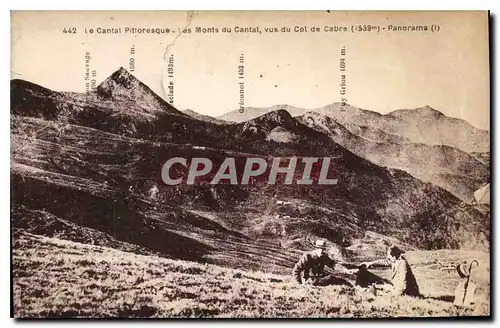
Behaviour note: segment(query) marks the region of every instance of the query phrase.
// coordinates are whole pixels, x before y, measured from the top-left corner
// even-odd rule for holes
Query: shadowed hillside
[[[422,118],[431,117],[429,139],[437,128],[458,128],[429,109],[383,115],[352,108],[340,119],[313,113],[294,118],[300,108],[279,106],[272,111],[254,110],[261,114],[241,122],[229,123],[173,107],[121,67],[93,91],[85,94],[53,91],[24,80],[11,80],[11,213],[13,260],[13,300],[15,317],[150,317],[157,318],[200,317],[380,317],[489,315],[489,272],[490,212],[462,201],[484,179],[488,180],[489,151],[481,148],[482,131],[463,145],[476,151],[471,155],[450,146],[428,144],[425,136],[419,141],[399,128],[387,129],[388,120],[408,122],[409,131],[422,128]],[[397,244],[405,250],[425,298],[398,297],[352,287],[305,288],[292,281],[291,272],[303,252],[312,248],[311,241],[317,237],[339,245],[344,258],[355,263],[385,257],[388,245]],[[298,159],[293,182],[305,175],[304,157],[329,158],[328,177],[337,179],[338,184],[318,185],[319,161],[310,169],[311,185],[283,184],[284,174],[278,175],[277,184],[267,183],[273,159],[282,158],[283,167],[290,157]],[[472,308],[453,307],[453,291],[460,278],[440,270],[441,266],[474,259],[478,260],[475,279],[481,289]],[[163,163],[174,157],[186,158],[189,167],[193,158],[208,158],[213,165],[209,173],[189,185],[185,181],[190,168],[182,165],[172,166],[168,174],[183,181],[178,185],[167,185],[162,178]],[[268,166],[261,176],[250,179],[248,184],[240,184],[247,158],[261,158]],[[212,185],[213,177],[228,157],[233,158],[238,184],[227,179]],[[390,271],[373,269],[374,274],[390,279]],[[469,137],[472,130],[462,122],[455,122]],[[355,275],[339,274],[352,282]],[[367,126],[374,114],[374,126]]]
[[[280,238],[293,239],[311,233],[316,234],[340,229],[340,234],[324,235],[336,241],[358,237],[366,229],[403,237],[406,218],[416,215],[426,217],[431,209],[439,216],[431,219],[442,221],[439,217],[463,210],[458,199],[435,187],[423,183],[402,172],[385,170],[361,159],[335,145],[329,154],[322,150],[315,151],[314,144],[303,150],[311,154],[331,155],[334,159],[331,169],[332,174],[340,179],[337,186],[305,186],[260,184],[243,186],[239,185],[189,186],[184,184],[168,187],[160,180],[159,171],[165,160],[171,157],[210,157],[219,167],[227,154],[221,150],[196,150],[187,145],[180,145],[138,140],[73,125],[68,126],[65,133],[59,133],[56,124],[29,118],[16,118],[13,141],[13,160],[23,166],[14,166],[13,184],[14,200],[35,210],[45,209],[47,204],[34,201],[39,198],[46,200],[41,194],[31,194],[31,183],[25,176],[48,176],[35,179],[45,185],[52,185],[58,181],[70,190],[48,188],[45,192],[53,195],[50,199],[56,203],[53,210],[60,210],[57,216],[64,215],[65,208],[58,208],[72,188],[84,188],[90,192],[101,190],[111,203],[113,199],[125,199],[129,203],[150,208],[151,213],[159,212],[167,204],[174,207],[164,211],[176,212],[185,207],[213,212],[230,220],[236,215],[241,216],[239,225],[234,226],[235,231],[245,226],[265,220],[272,221],[277,214],[288,215],[289,219],[278,219],[276,223],[282,228],[278,229]],[[448,230],[443,243],[449,247],[458,247],[468,237],[459,236]],[[464,222],[475,222],[478,226],[486,222],[473,209],[465,206]],[[422,197],[427,193],[434,195],[421,201],[425,206],[409,208],[406,204]],[[272,203],[279,199],[290,199],[294,205],[283,208]],[[77,205],[81,196],[75,196],[75,211],[87,213],[91,207]],[[22,144],[31,131],[39,131],[35,140]],[[276,148],[275,152],[293,151],[294,143],[284,147]],[[241,164],[247,155],[235,152],[231,154]],[[430,239],[418,245],[423,248],[433,245]],[[106,214],[113,208],[104,207],[102,211]],[[100,208],[90,216],[99,216]],[[377,200],[372,199],[375,193],[379,194]],[[407,240],[412,243],[411,231]],[[437,202],[447,203],[446,208]],[[450,224],[456,219],[449,217]]]
[[[242,123],[223,125],[196,119],[173,108],[125,70],[119,69],[101,84],[96,91],[86,94],[55,92],[25,81],[11,80],[12,112],[12,161],[11,168],[13,226],[49,236],[60,236],[77,241],[95,240],[95,243],[143,253],[147,250],[163,256],[254,269],[266,265],[276,272],[294,265],[306,237],[322,237],[347,247],[370,231],[396,239],[419,248],[462,248],[489,249],[489,217],[433,184],[424,182],[400,170],[384,168],[358,156],[325,134],[301,123],[282,109]],[[211,184],[166,186],[161,179],[161,167],[171,157],[210,157],[216,172],[226,157],[234,157],[239,178],[247,157],[273,158],[290,156],[332,157],[329,173],[340,182],[336,185],[269,185],[261,181],[247,185]],[[297,166],[296,175],[302,175],[304,167]],[[287,200],[289,205],[280,205],[278,200]],[[73,233],[77,227],[86,228]]]
[[[309,112],[297,118],[303,123],[328,135],[337,143],[356,154],[378,165],[403,170],[424,181],[433,183],[447,190],[464,201],[470,203],[473,198],[473,192],[479,188],[484,182],[489,180],[489,166],[470,155],[457,149],[440,145],[431,146],[426,144],[412,143],[374,142],[355,135],[342,125],[331,118],[314,112]]]

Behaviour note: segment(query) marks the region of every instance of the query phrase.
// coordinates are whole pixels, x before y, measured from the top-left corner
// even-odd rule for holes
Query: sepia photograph
[[[491,318],[491,242],[490,55],[491,19],[489,11],[11,11],[10,114],[10,199],[12,316],[17,319],[78,318],[206,319],[368,319]]]

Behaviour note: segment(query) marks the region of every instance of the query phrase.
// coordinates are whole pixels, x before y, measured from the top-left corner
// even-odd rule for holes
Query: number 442
[[[75,27],[71,27],[69,28],[65,28],[63,29],[63,33],[76,34],[77,32],[76,28]]]

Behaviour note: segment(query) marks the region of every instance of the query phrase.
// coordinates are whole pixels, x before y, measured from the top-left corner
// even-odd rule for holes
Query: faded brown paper
[[[11,16],[11,208],[14,317],[129,318],[406,318],[490,316],[490,179],[490,113],[489,18],[487,11],[321,11],[128,11],[12,11]],[[325,179],[308,180],[304,159],[324,161]],[[263,174],[244,180],[247,160],[258,158],[268,165]],[[209,161],[209,173],[190,179],[199,169],[194,159]],[[269,181],[274,162],[293,169]],[[225,166],[235,179],[215,180]],[[308,172],[317,177],[320,165]]]
[[[354,106],[384,113],[401,108],[414,108],[428,105],[441,111],[448,116],[462,118],[479,128],[489,129],[489,95],[488,12],[330,12],[322,11],[300,12],[194,12],[190,21],[186,12],[12,12],[12,76],[34,81],[52,89],[64,91],[84,91],[84,55],[88,50],[92,57],[92,68],[96,70],[100,82],[120,66],[128,69],[131,46],[136,45],[136,76],[164,98],[165,50],[175,39],[175,45],[168,49],[175,57],[175,107],[182,109],[189,109],[215,117],[238,108],[239,99],[236,70],[241,52],[245,55],[245,105],[253,107],[265,107],[282,104],[311,109],[318,108],[340,100],[339,90],[339,53],[341,47],[346,46],[348,67],[348,103]],[[84,35],[83,28],[154,27],[176,29],[183,29],[188,23],[191,28],[232,28],[232,33],[194,33],[178,36],[178,32],[165,35]],[[387,24],[417,26],[437,24],[441,27],[439,32],[373,32],[346,33],[324,32],[324,27],[363,25],[387,26]],[[260,27],[262,33],[235,33],[234,26],[245,27]],[[293,30],[288,33],[266,33],[262,29],[287,26]],[[321,32],[293,32],[294,26],[319,27]],[[76,35],[62,33],[63,29],[74,27],[79,31]]]

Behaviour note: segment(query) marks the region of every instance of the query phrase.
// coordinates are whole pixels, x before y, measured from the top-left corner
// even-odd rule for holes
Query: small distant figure
[[[387,258],[365,263],[362,264],[362,267],[368,268],[373,265],[390,266],[392,271],[391,277],[390,281],[392,285],[392,293],[396,295],[405,295],[417,297],[421,296],[416,279],[408,262],[404,256],[405,252],[396,246],[392,246],[388,248],[387,254]]]
[[[354,274],[357,270],[348,268],[349,267],[354,268],[358,266],[356,265],[342,261],[342,255],[339,248],[335,246],[331,247],[327,252],[327,245],[325,240],[316,240],[314,250],[304,253],[293,269],[293,275],[295,279],[299,284],[306,285],[320,286],[337,285],[352,286],[352,284],[346,280],[324,272],[325,266],[328,266],[335,270],[348,274]]]

